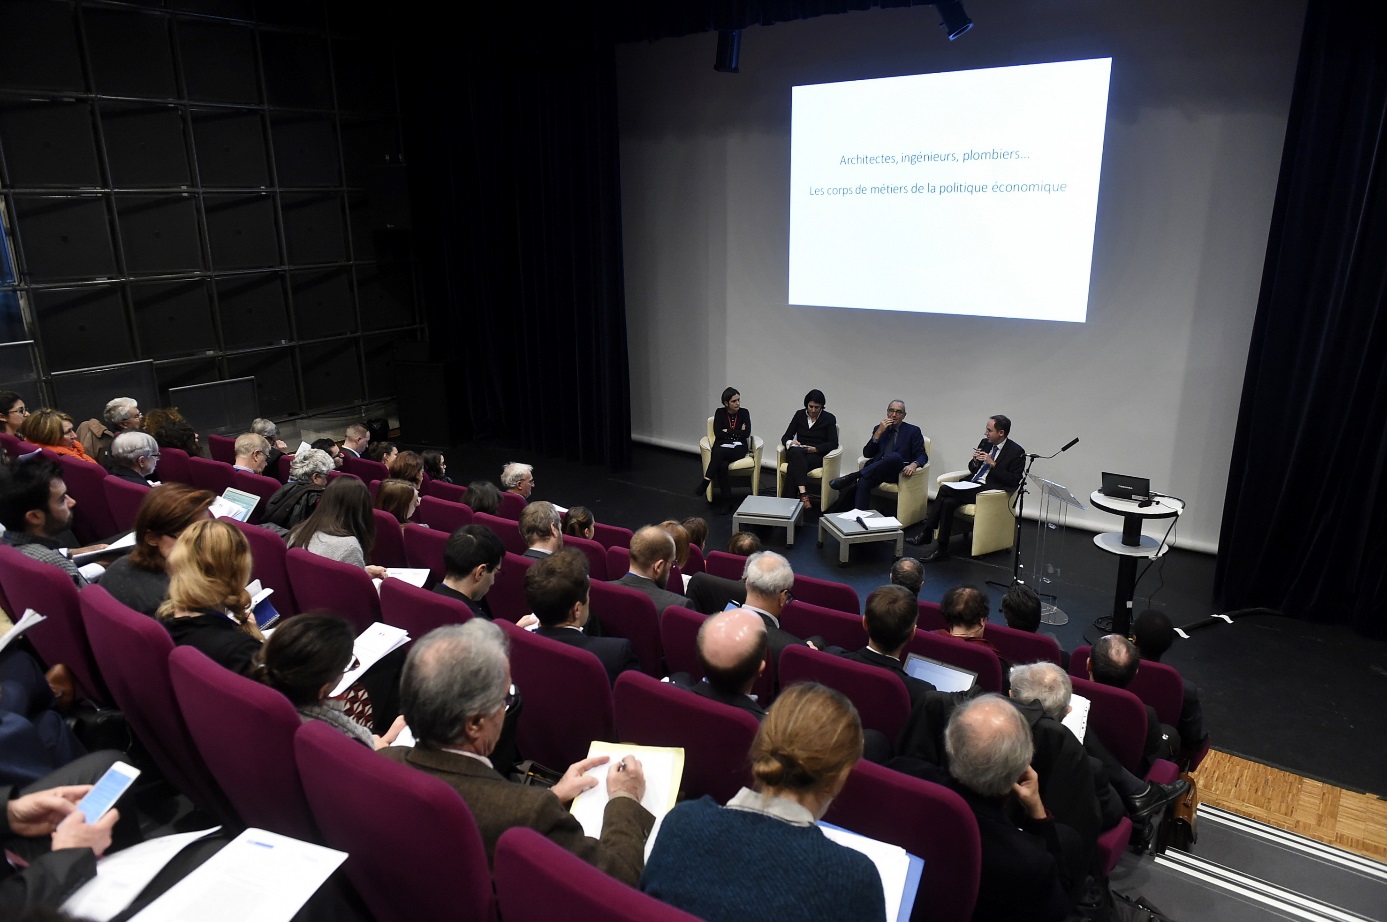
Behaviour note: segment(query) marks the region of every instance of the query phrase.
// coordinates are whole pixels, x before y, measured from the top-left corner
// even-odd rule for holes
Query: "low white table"
[[[733,531],[738,531],[746,524],[765,525],[787,529],[786,546],[793,546],[795,538],[795,528],[801,522],[804,506],[798,499],[758,496],[748,496],[733,515]]]
[[[851,545],[890,541],[895,543],[895,554],[899,557],[904,553],[904,531],[903,527],[874,529],[868,529],[854,521],[844,521],[834,514],[824,514],[819,517],[817,547],[823,547],[826,533],[837,541],[839,548],[839,566],[847,566]]]

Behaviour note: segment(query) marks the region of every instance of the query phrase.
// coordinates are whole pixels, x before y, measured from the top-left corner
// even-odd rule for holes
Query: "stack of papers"
[[[10,643],[17,639],[37,624],[45,620],[44,616],[31,609],[27,609],[21,619],[10,628],[0,639],[0,651],[4,650]]]
[[[342,694],[349,688],[372,666],[389,653],[409,642],[411,638],[403,629],[376,621],[359,635],[354,644],[354,653],[359,662],[359,666],[345,673],[341,680],[331,693],[330,697],[336,697]]]
[[[571,810],[589,837],[600,838],[603,825],[605,808],[609,800],[606,784],[607,773],[614,770],[624,756],[633,756],[641,761],[646,783],[646,792],[640,803],[659,821],[675,805],[684,767],[684,749],[677,747],[654,747],[593,741],[587,757],[610,756],[610,761],[587,771],[587,775],[598,779],[599,783],[574,799]]]
[[[103,556],[119,552],[125,549],[135,547],[135,532],[131,532],[112,542],[102,549],[74,555],[71,558],[74,563],[80,566]]]
[[[1071,698],[1069,711],[1062,720],[1063,725],[1069,728],[1081,742],[1084,740],[1089,713],[1091,706],[1091,701],[1082,695],[1074,693]]]
[[[874,510],[864,510],[854,509],[847,512],[835,514],[840,521],[849,524],[857,524],[870,531],[901,529],[903,524],[896,518],[891,516],[884,516]]]
[[[821,821],[817,823],[826,837],[835,842],[864,854],[875,864],[882,880],[886,911],[885,922],[904,922],[910,918],[923,870],[923,859],[908,853],[900,847],[864,836]]]

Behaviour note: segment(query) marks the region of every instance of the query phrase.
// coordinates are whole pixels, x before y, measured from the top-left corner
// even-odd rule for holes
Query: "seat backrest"
[[[122,605],[100,586],[88,586],[79,593],[81,611],[94,654],[105,664],[104,675],[114,702],[128,720],[133,731],[167,780],[222,822],[236,823],[236,816],[198,752],[174,698],[167,661],[174,645],[166,628],[156,620]]]
[[[381,618],[379,597],[370,578],[362,568],[323,557],[300,548],[291,548],[286,553],[286,565],[295,598],[301,612],[324,611],[342,616],[351,623],[355,632],[359,633]]]
[[[180,449],[169,447],[159,447],[160,459],[156,468],[155,477],[161,482],[174,482],[192,484],[192,478],[188,453]]]
[[[252,557],[252,578],[261,582],[262,587],[275,590],[270,602],[281,616],[291,616],[299,613],[301,609],[296,597],[286,564],[286,546],[283,538],[268,529],[224,518],[239,529],[247,539]]]
[[[792,590],[794,597],[812,604],[861,616],[862,612],[861,602],[855,589],[847,584],[796,574]]]
[[[560,771],[586,756],[592,740],[613,740],[614,724],[611,684],[606,670],[599,659],[591,653],[512,626],[510,630],[512,678],[524,700],[524,714],[519,723],[517,738],[519,748],[527,757]]]
[[[249,518],[250,522],[258,524],[261,520],[269,500],[284,485],[271,477],[233,469],[232,486],[237,489],[259,496],[260,500]]]
[[[111,702],[82,623],[77,589],[70,576],[57,566],[37,561],[6,545],[0,545],[0,583],[9,602],[16,621],[28,609],[32,608],[47,619],[29,631],[27,636],[46,665],[67,664],[76,679],[80,696],[104,704]]]
[[[681,788],[686,797],[710,796],[719,803],[725,803],[742,787],[752,785],[747,754],[759,728],[757,719],[746,711],[706,699],[688,690],[643,674],[627,672],[619,676],[613,691],[617,735],[620,741],[639,745],[683,747],[685,751],[685,765]]]
[[[606,571],[615,575],[611,578],[618,578],[628,572],[630,567],[630,552],[628,548],[620,547],[604,548],[606,558],[605,565]]]
[[[235,464],[235,438],[214,434],[207,435],[209,454],[213,460],[230,465]]]
[[[906,653],[913,653],[977,672],[977,684],[985,691],[1001,693],[1003,686],[1002,668],[996,654],[985,646],[930,632],[920,629],[907,644]]]
[[[72,524],[74,532],[81,541],[88,543],[94,543],[113,536],[117,529],[106,498],[105,481],[107,475],[105,469],[94,462],[81,460],[64,455],[59,459],[68,493],[76,502]]]
[[[421,499],[414,518],[424,524],[449,534],[472,522],[473,513],[471,509],[465,505],[430,495],[425,495]]]
[[[486,852],[470,810],[454,789],[423,771],[385,759],[323,723],[313,720],[300,726],[293,740],[293,754],[312,812],[326,845],[347,852],[345,872],[375,919],[426,919],[443,917],[443,906],[450,918],[495,922],[496,909]],[[421,847],[421,830],[427,830],[427,847]]]
[[[697,634],[708,617],[699,612],[682,606],[668,606],[660,616],[661,641],[666,665],[670,674],[684,672],[696,681],[703,677],[704,671],[697,654]]]
[[[368,484],[368,492],[373,502],[375,501],[378,496],[381,482],[381,480],[371,480]]]
[[[924,860],[924,867],[911,919],[935,922],[967,922],[972,916],[981,879],[981,843],[975,816],[961,796],[948,788],[862,760],[855,765],[844,787],[829,807],[824,820],[863,835],[893,844]]]
[[[743,579],[747,557],[717,550],[706,553],[704,571],[711,575],[738,581]]]
[[[523,555],[527,549],[527,545],[519,530],[518,521],[485,513],[473,512],[472,524],[482,525],[492,530],[501,540],[507,551],[519,555]]]
[[[688,558],[682,572],[688,575],[704,572],[705,568],[704,554],[701,548],[696,545],[691,544],[688,551]]]
[[[804,638],[821,637],[830,644],[836,645],[850,651],[858,650],[867,644],[868,638],[861,616],[808,603],[797,597],[784,608],[781,615],[781,626],[795,637]]]
[[[633,533],[630,529],[600,522],[595,522],[593,539],[606,547],[620,547],[629,548]]]
[[[375,525],[375,538],[372,550],[370,564],[387,567],[408,567],[407,558],[400,523],[392,514],[379,509],[372,509]]]
[[[495,852],[494,873],[499,907],[506,922],[550,922],[561,919],[579,922],[696,922],[696,917],[647,895],[599,870],[532,829],[518,826],[506,831],[501,837]]]
[[[451,533],[446,531],[417,524],[407,524],[402,531],[402,538],[406,563],[410,568],[427,568],[430,572],[429,587],[444,579],[446,575],[444,552]]]
[[[500,495],[500,500],[496,515],[516,522],[527,505],[526,497],[504,490]]]
[[[233,486],[235,472],[231,465],[223,462],[199,457],[189,457],[189,468],[192,485],[200,489],[208,490],[218,495],[223,494],[226,489]]]
[[[369,459],[346,455],[343,462],[342,471],[356,476],[368,484],[373,480],[382,480],[389,479],[390,475],[388,466],[383,463]]]
[[[899,677],[880,667],[859,663],[803,646],[788,646],[782,652],[779,663],[779,681],[782,689],[799,681],[813,681],[835,689],[847,696],[857,708],[864,728],[876,729],[893,741],[898,737],[910,715],[911,707],[909,695]]]
[[[607,556],[608,549],[596,541],[575,536],[564,536],[564,547],[578,550],[585,556],[589,565],[589,575],[592,580],[605,580],[617,577],[625,573],[624,569],[616,574],[612,574],[608,565]]]
[[[351,477],[354,479],[361,480],[363,479],[354,474],[344,471],[335,470],[328,472],[329,485],[334,480],[343,477]]]
[[[1178,727],[1184,700],[1184,686],[1181,674],[1173,667],[1156,661],[1142,660],[1139,665],[1138,672],[1127,689],[1132,692],[1146,704],[1155,709],[1161,723]],[[1198,740],[1190,740],[1191,745],[1198,744]]]
[[[0,442],[3,446],[4,450],[12,460],[36,450],[40,447],[15,436],[0,432]]]
[[[988,622],[985,626],[985,637],[993,644],[1004,659],[1014,665],[1042,662],[1061,663],[1061,651],[1057,641],[1051,636],[1014,629],[1005,625]]]
[[[380,599],[383,621],[406,630],[411,638],[418,639],[437,627],[449,624],[463,623],[472,617],[471,609],[464,603],[412,585],[400,579],[387,577],[381,585]]]
[[[1091,645],[1080,645],[1071,652],[1069,667],[1069,674],[1073,677],[1089,679],[1088,662],[1091,651]]]
[[[107,504],[112,518],[113,532],[132,530],[141,504],[151,488],[113,476],[106,476],[103,485],[107,500]]]
[[[635,589],[612,583],[593,580],[590,584],[590,611],[600,620],[605,635],[626,638],[630,643],[644,673],[654,676],[662,675],[661,667],[662,659],[658,614],[650,597]]]
[[[529,568],[537,561],[507,551],[500,570],[486,596],[487,604],[494,616],[514,623],[530,612],[524,589],[525,578]]]
[[[176,646],[169,656],[169,673],[175,697],[186,724],[204,762],[242,820],[250,825],[313,842],[319,841],[294,759],[293,737],[301,722],[297,711],[280,692],[225,669],[191,646]]]
[[[282,483],[287,482],[290,476],[291,465],[294,459],[295,455],[291,453],[284,453],[276,460],[276,471],[278,478]]]
[[[424,496],[429,496],[456,503],[465,503],[466,487],[462,485],[454,484],[436,480],[427,480],[422,491]]]
[[[947,623],[943,617],[940,605],[934,602],[921,600],[918,602],[919,618],[917,624],[918,630],[923,632],[939,630],[947,627]]]
[[[1135,775],[1142,777],[1148,718],[1145,704],[1132,692],[1071,675],[1074,692],[1089,699],[1091,703],[1086,732],[1096,733],[1117,760]]]

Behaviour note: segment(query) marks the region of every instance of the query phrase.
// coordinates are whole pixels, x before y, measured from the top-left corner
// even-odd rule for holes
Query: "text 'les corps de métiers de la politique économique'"
[[[1065,193],[1069,183],[1056,181],[1008,182],[993,181],[969,182],[952,181],[940,183],[926,182],[828,185],[810,187],[809,196],[846,197],[876,195],[903,195],[916,194],[950,195],[961,194]],[[862,154],[840,155],[838,165],[842,167],[871,166],[913,166],[942,163],[963,164],[1021,160],[1028,159],[1020,150],[981,150],[930,152],[910,152],[898,154]]]

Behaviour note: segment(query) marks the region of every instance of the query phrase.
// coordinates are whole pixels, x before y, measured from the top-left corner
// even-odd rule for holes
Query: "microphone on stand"
[[[1033,460],[1045,460],[1054,458],[1060,453],[1067,451],[1080,441],[1077,436],[1052,455],[1046,456],[1042,456],[1037,453],[1030,454],[1026,456]]]
[[[1069,442],[1060,449],[1060,452],[1064,452],[1068,450],[1078,443],[1080,440],[1077,436]]]

